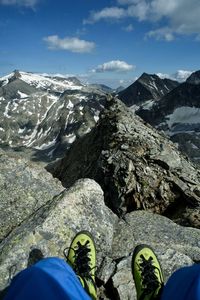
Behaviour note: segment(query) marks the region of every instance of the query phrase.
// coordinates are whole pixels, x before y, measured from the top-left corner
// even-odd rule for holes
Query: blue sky
[[[144,72],[151,73],[161,73],[174,78],[183,79],[188,73],[182,71],[192,71],[200,69],[199,65],[200,57],[200,0],[194,0],[74,0],[0,0],[0,75],[5,75],[16,69],[35,72],[57,74],[72,74],[90,82],[100,82],[111,86],[128,85]]]

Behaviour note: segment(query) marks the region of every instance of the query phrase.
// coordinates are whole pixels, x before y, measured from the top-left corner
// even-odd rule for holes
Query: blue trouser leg
[[[64,260],[57,258],[47,258],[40,261],[36,264],[26,269],[18,274],[13,280],[7,294],[4,299],[5,300],[69,300],[89,300],[91,299],[83,288],[79,280],[76,275],[72,269]]]
[[[189,267],[185,267],[178,270],[170,277],[166,285],[163,290],[162,297],[161,295],[161,300],[200,300],[200,264],[197,264]]]

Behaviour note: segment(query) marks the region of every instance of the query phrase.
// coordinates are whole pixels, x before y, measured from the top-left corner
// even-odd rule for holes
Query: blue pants
[[[178,270],[174,273],[172,275],[169,279],[165,287],[164,288],[161,300],[200,300],[200,263],[189,267],[185,267]]]
[[[57,258],[47,258],[21,272],[14,278],[6,296],[3,300],[46,300],[44,299],[53,300],[89,300],[90,298],[85,291],[76,275],[72,269],[64,260]],[[160,300],[200,300],[200,264],[189,267],[182,268],[177,271],[171,276],[166,285]]]
[[[26,269],[18,274],[13,280],[7,294],[3,300],[81,300],[91,300],[91,299],[83,288],[79,280],[74,272],[70,266],[63,260],[59,258],[45,258],[40,261],[34,265]]]

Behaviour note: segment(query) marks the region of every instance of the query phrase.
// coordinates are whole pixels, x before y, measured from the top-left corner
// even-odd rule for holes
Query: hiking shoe
[[[132,270],[133,278],[135,283],[137,294],[137,300],[148,300],[159,299],[164,283],[161,267],[157,258],[153,250],[148,246],[143,244],[136,247],[133,254],[132,261]]]
[[[85,231],[80,231],[74,238],[69,248],[66,248],[64,251],[67,261],[71,266],[77,275],[81,283],[87,292],[93,299],[97,299],[96,290],[95,278],[96,264],[96,254],[95,243],[92,236],[89,232]],[[68,250],[68,254],[66,256],[66,250]]]

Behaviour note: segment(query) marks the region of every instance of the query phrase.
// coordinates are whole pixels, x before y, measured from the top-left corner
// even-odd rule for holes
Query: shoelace
[[[155,273],[155,269],[159,271],[160,279],[161,277],[160,270],[156,267],[153,264],[153,259],[151,256],[147,261],[143,255],[141,255],[141,261],[139,264],[140,272],[141,270],[142,282],[143,287],[142,290],[142,295],[148,295],[154,292],[156,292],[157,289],[162,287],[162,283],[159,282],[157,277]]]
[[[76,274],[82,277],[87,278],[91,278],[91,272],[93,269],[92,267],[91,269],[90,262],[91,260],[89,254],[91,250],[88,247],[89,241],[87,240],[83,246],[80,242],[77,242],[77,249],[71,248],[74,252],[74,265],[73,267]],[[64,251],[64,253],[67,259],[67,257],[65,251],[70,248],[66,248]],[[96,268],[95,266],[94,268]]]

